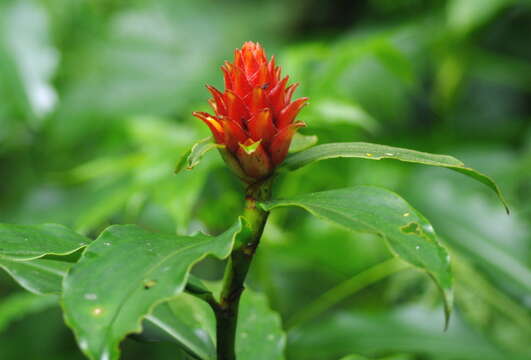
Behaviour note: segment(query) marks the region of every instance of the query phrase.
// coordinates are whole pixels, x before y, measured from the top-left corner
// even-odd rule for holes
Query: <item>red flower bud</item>
[[[275,65],[274,56],[268,61],[264,50],[258,43],[246,42],[241,49],[236,49],[233,63],[225,62],[221,69],[224,75],[225,89],[223,93],[211,86],[206,86],[213,97],[209,100],[215,115],[202,112],[194,112],[193,115],[205,122],[210,129],[216,143],[225,145],[222,154],[229,166],[245,181],[252,182],[265,178],[285,159],[293,136],[299,127],[306,126],[301,122],[295,122],[295,118],[303,106],[307,104],[308,98],[300,98],[291,102],[292,96],[298,84],[287,85],[288,77],[281,79],[281,68]]]

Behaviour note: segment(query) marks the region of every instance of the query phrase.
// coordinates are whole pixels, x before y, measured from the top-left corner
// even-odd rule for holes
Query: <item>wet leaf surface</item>
[[[72,267],[63,283],[63,296],[62,303],[67,324],[72,328],[83,352],[91,359],[117,359],[119,355],[118,343],[128,334],[141,332],[141,322],[144,317],[152,312],[156,305],[181,293],[184,289],[190,269],[198,261],[209,255],[224,258],[229,254],[236,236],[241,228],[240,221],[220,236],[214,237],[200,234],[192,237],[161,234],[147,231],[135,225],[111,226],[106,230],[87,248],[79,262]]]
[[[441,290],[445,301],[446,324],[448,321],[453,302],[452,287],[452,277],[450,267],[450,259],[447,252],[438,241],[432,226],[421,214],[398,195],[386,189],[369,186],[356,187],[302,195],[291,199],[275,200],[263,204],[265,209],[270,210],[278,207],[293,206],[301,207],[313,215],[354,231],[372,233],[377,234],[384,238],[392,252],[403,260],[414,266],[427,272],[435,281]]]
[[[496,193],[508,212],[508,206],[497,184],[489,177],[471,168],[467,167],[459,160],[451,156],[445,155],[433,154],[406,149],[383,145],[360,142],[351,142],[349,143],[332,143],[319,145],[290,156],[285,161],[279,170],[294,170],[314,162],[334,158],[358,158],[374,160],[391,159],[407,162],[448,168],[468,176],[484,184],[490,188]]]

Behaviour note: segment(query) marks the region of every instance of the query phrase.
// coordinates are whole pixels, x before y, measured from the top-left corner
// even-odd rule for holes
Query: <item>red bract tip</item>
[[[225,90],[222,92],[211,86],[206,86],[213,96],[209,101],[214,110],[215,116],[196,111],[194,115],[206,123],[213,134],[216,143],[223,144],[231,159],[231,167],[236,162],[239,172],[244,171],[247,182],[253,182],[268,177],[286,157],[292,138],[298,129],[306,124],[294,121],[301,109],[307,102],[308,98],[301,98],[291,101],[298,84],[288,85],[288,77],[281,78],[281,68],[275,64],[274,56],[268,61],[265,51],[259,43],[245,42],[241,49],[235,50],[233,63],[227,62],[221,67],[224,78]]]

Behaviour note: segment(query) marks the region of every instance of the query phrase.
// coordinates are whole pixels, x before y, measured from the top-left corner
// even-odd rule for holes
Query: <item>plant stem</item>
[[[257,202],[270,199],[271,179],[260,183],[249,186],[246,191],[245,208],[243,214],[246,228],[242,232],[229,259],[225,272],[219,303],[214,310],[216,318],[217,354],[217,360],[236,360],[235,348],[239,303],[241,295],[244,289],[244,282],[267,220],[268,213],[257,206]]]

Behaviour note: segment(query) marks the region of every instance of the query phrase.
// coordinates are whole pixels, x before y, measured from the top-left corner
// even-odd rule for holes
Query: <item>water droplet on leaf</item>
[[[88,348],[88,344],[87,340],[83,339],[80,339],[79,342],[79,347],[83,350],[89,349]]]
[[[92,293],[88,293],[84,295],[84,298],[88,300],[96,300],[98,298],[96,294]]]
[[[103,313],[103,309],[98,307],[92,310],[92,315],[94,316],[98,316],[102,314]]]

